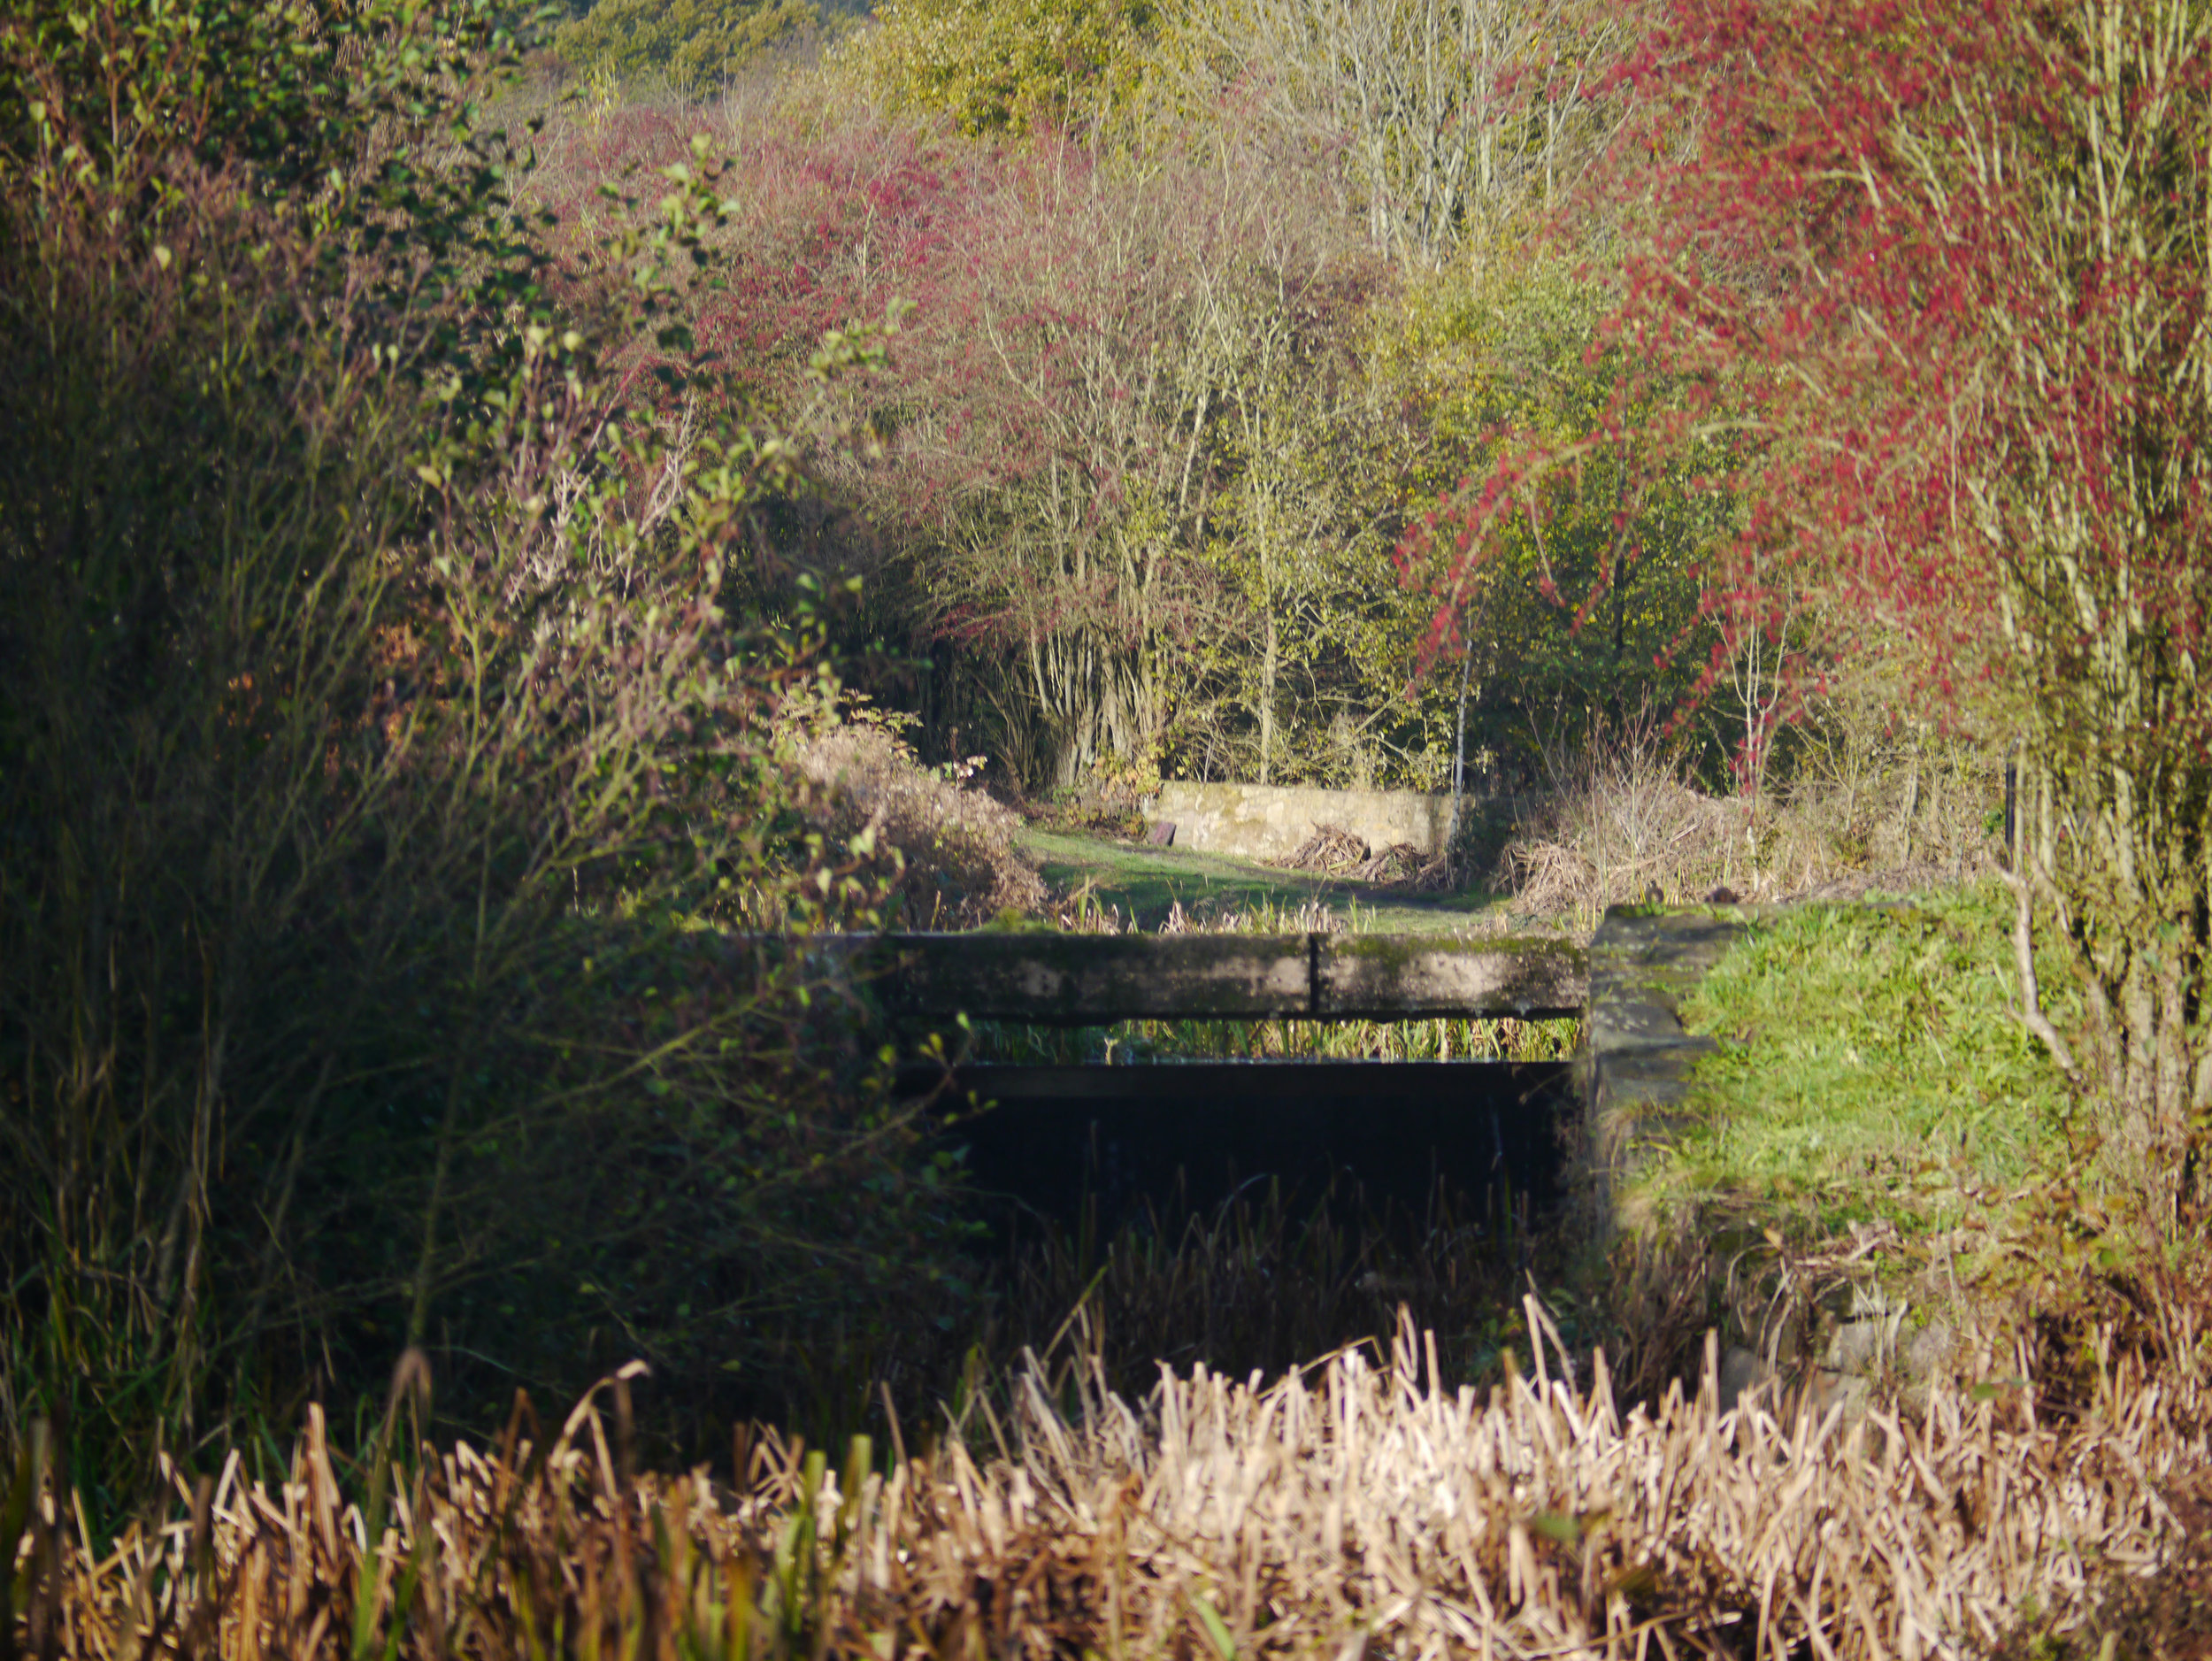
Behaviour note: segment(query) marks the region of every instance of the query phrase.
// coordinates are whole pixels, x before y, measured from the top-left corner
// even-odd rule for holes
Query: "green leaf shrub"
[[[1560,762],[1605,734],[1618,746],[1649,711],[1674,708],[1704,672],[1714,639],[1692,561],[1731,512],[1729,503],[1695,489],[1689,465],[1655,480],[1640,474],[1638,441],[1601,431],[1625,360],[1600,328],[1610,284],[1603,271],[1571,270],[1562,250],[1540,244],[1494,258],[1475,270],[1449,268],[1414,281],[1376,334],[1376,364],[1421,411],[1409,482],[1417,491],[1440,490],[1496,464],[1509,433],[1537,431],[1560,442],[1587,438],[1592,452],[1571,474],[1528,484],[1482,570],[1468,573],[1426,620],[1435,658],[1424,694],[1440,705],[1462,697],[1470,779],[1524,789],[1538,782],[1559,785]],[[1399,553],[1405,574],[1425,586],[1438,581],[1449,544],[1413,536]],[[1660,387],[1647,398],[1648,415],[1678,389]]]
[[[1156,8],[1147,0],[1022,0],[1018,4],[993,4],[984,0],[890,0],[878,10],[876,27],[855,40],[849,60],[863,87],[892,107],[940,113],[968,134],[1011,134],[1078,127],[1123,107],[1137,96],[1146,71],[1147,49],[1156,31]]]

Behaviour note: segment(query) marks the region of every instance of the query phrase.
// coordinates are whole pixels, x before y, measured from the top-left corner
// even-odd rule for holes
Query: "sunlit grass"
[[[1831,1228],[1855,1219],[1884,1218],[1909,1229],[1945,1227],[1976,1196],[2019,1186],[2063,1152],[2068,1094],[2062,1079],[2009,1011],[2016,993],[2009,940],[2009,903],[1987,887],[1886,906],[1808,905],[1763,919],[1706,978],[1682,1011],[1687,1028],[1720,1038],[1723,1049],[1695,1071],[1693,1125],[1644,1178],[1646,1201],[1747,1211]]]
[[[1485,893],[1415,893],[1267,865],[1255,861],[1186,849],[1141,847],[1099,837],[1032,828],[1019,839],[1052,888],[1096,908],[1110,908],[1141,928],[1158,929],[1177,907],[1193,922],[1210,921],[1235,912],[1257,917],[1270,928],[1301,931],[1300,912],[1325,905],[1336,921],[1360,933],[1439,933],[1483,926],[1494,914],[1502,922],[1495,897]]]

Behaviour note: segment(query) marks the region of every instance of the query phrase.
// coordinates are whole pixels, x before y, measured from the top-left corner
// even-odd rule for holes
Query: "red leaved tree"
[[[2208,598],[2212,413],[2212,12],[2194,0],[2083,0],[2067,6],[1947,0],[1660,0],[1644,42],[1620,72],[1638,106],[1609,175],[1609,207],[1628,233],[1616,335],[1669,413],[1631,419],[1640,388],[1632,379],[1597,429],[1565,442],[1505,435],[1492,472],[1444,504],[1408,557],[1456,544],[1450,593],[1590,450],[1632,437],[1653,473],[1690,453],[1723,458],[1709,479],[1733,506],[1732,529],[1705,553],[1709,589],[1732,650],[1754,627],[1815,626],[1826,663],[1886,657],[1907,667],[1932,708],[2022,749],[2030,783],[2014,883],[2023,1019],[2080,1087],[2106,1099],[2135,1166],[2171,1202],[2200,1200],[2211,1187],[2212,1022],[2204,988],[2212,878],[2212,716],[2197,685]],[[2037,1001],[2036,915],[2078,977],[2081,1015],[2062,1033]]]

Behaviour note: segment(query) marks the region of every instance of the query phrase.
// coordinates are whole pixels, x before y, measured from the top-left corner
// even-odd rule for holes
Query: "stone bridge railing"
[[[1417,935],[1065,934],[1038,933],[887,935],[863,949],[884,972],[875,985],[887,1011],[903,1017],[985,1019],[1061,1024],[1105,1024],[1130,1019],[1364,1019],[1389,1020],[1443,1017],[1558,1018],[1579,1014],[1588,994],[1586,956],[1580,945],[1552,939],[1460,939]]]

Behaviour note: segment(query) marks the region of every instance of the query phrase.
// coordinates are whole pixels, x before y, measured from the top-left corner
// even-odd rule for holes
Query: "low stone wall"
[[[1023,931],[831,937],[846,954],[874,953],[884,973],[875,982],[883,1007],[895,1014],[941,1020],[963,1014],[991,1019],[1095,1025],[1126,1019],[1408,1019],[1445,1017],[1554,1019],[1576,1012],[1588,995],[1586,955],[1580,945],[1555,938],[1463,937],[1317,932],[1288,934],[1066,934]]]
[[[1609,909],[1588,947],[1588,996],[1583,1057],[1587,1144],[1599,1225],[1607,1233],[1615,1227],[1614,1189],[1625,1184],[1686,1126],[1683,1105],[1690,1069],[1699,1058],[1718,1049],[1714,1038],[1686,1033],[1679,1018],[1680,1004],[1744,933],[1744,914],[1715,910],[1671,911],[1617,904]]]
[[[1292,853],[1311,835],[1315,825],[1331,825],[1360,837],[1376,851],[1397,844],[1410,844],[1426,857],[1440,851],[1449,829],[1451,796],[1409,791],[1345,791],[1309,788],[1176,781],[1164,784],[1147,817],[1175,825],[1172,845],[1256,858],[1274,858]]]

